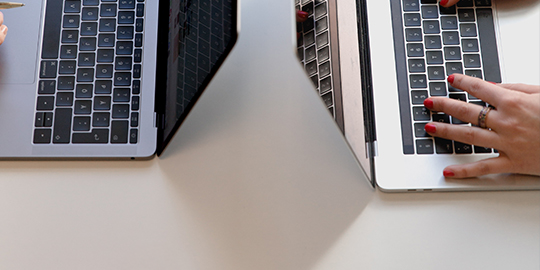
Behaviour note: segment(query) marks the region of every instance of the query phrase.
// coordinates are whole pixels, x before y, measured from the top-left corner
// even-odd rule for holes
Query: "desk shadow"
[[[341,237],[362,213],[375,192],[363,178],[360,170],[352,159],[341,166],[325,166],[323,161],[319,164],[306,164],[307,160],[313,160],[301,156],[315,154],[295,152],[294,148],[279,159],[265,156],[262,152],[258,155],[251,152],[235,149],[234,145],[222,147],[210,145],[206,147],[214,148],[212,152],[194,148],[206,146],[197,145],[191,148],[182,148],[183,152],[170,155],[190,156],[187,162],[178,164],[178,158],[164,158],[159,160],[159,165],[171,186],[172,197],[177,200],[178,211],[188,211],[193,227],[197,227],[201,238],[211,243],[210,254],[208,250],[193,251],[198,256],[210,257],[222,269],[295,269],[311,269]],[[201,156],[201,152],[210,154]]]

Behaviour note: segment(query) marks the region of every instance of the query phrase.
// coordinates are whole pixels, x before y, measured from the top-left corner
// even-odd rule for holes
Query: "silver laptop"
[[[237,36],[237,0],[150,1],[138,0],[23,0],[25,7],[3,11],[10,36],[0,48],[0,158],[81,157],[124,157],[129,158],[146,157],[161,153],[233,46]]]
[[[451,164],[468,163],[498,155],[496,150],[431,137],[424,132],[424,125],[430,121],[443,121],[454,124],[467,124],[446,115],[428,112],[423,105],[423,100],[430,96],[444,96],[482,105],[484,102],[459,90],[448,86],[445,80],[448,74],[461,73],[495,82],[514,82],[540,84],[540,22],[540,1],[516,1],[463,0],[456,6],[449,8],[440,7],[437,0],[367,0],[347,1],[325,0],[295,0],[296,9],[308,12],[309,17],[306,22],[297,24],[297,31],[301,33],[298,42],[298,55],[322,99],[342,131],[369,179],[384,191],[518,190],[540,189],[540,177],[503,174],[460,180],[443,178],[442,169]]]

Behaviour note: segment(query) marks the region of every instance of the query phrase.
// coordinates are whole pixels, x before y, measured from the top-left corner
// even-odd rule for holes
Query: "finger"
[[[464,178],[475,177],[490,174],[504,173],[505,172],[511,171],[512,168],[510,160],[504,155],[502,153],[499,157],[491,158],[478,161],[473,163],[458,165],[453,165],[449,166],[444,169],[443,174],[445,177],[454,178]]]
[[[0,25],[3,25],[4,19],[3,13],[1,11],[0,13]]]
[[[467,144],[485,147],[490,148],[494,148],[499,149],[500,144],[500,140],[499,136],[496,132],[481,128],[477,127],[473,127],[466,125],[455,125],[435,122],[431,122],[425,125],[425,131],[432,136],[438,137],[446,139],[453,140]]]
[[[473,96],[478,98],[496,107],[507,92],[506,90],[492,83],[476,78],[460,74],[451,74],[447,79],[450,84],[454,87],[465,91],[469,93]]]
[[[440,3],[440,5],[445,7],[449,7],[457,3],[460,0],[441,0]]]
[[[296,13],[296,21],[298,22],[302,22],[306,21],[307,17],[308,19],[309,14],[307,12],[299,10],[297,10]]]
[[[518,91],[523,93],[532,94],[540,93],[540,85],[530,85],[518,83],[514,84],[515,83],[509,83],[507,84],[498,84],[498,86],[510,90]]]
[[[0,46],[3,43],[6,37],[8,28],[6,27],[8,26],[3,25],[1,26],[0,27]]]
[[[481,106],[469,103],[454,99],[439,97],[430,97],[424,101],[424,106],[430,110],[434,111],[443,112],[453,117],[466,122],[478,125],[478,118],[482,108]],[[491,110],[488,114],[488,116],[485,121],[486,126],[496,129],[496,125],[493,123],[493,119],[497,119],[499,113],[495,110]]]

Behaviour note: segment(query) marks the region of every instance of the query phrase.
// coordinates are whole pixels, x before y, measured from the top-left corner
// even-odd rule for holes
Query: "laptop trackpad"
[[[40,29],[42,13],[42,1],[30,0],[18,1],[25,4],[26,6],[14,9],[2,10],[4,17],[4,24],[8,26],[8,32],[6,40],[0,47],[0,84],[29,84],[35,82],[37,64],[38,48],[41,34]]]

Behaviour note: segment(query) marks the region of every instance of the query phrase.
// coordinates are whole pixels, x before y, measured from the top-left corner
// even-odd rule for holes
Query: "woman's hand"
[[[7,34],[7,30],[8,30],[7,26],[3,25],[4,17],[2,12],[0,12],[0,46],[3,43]]]
[[[425,129],[430,135],[457,141],[472,145],[480,146],[497,149],[500,156],[468,164],[447,166],[443,173],[445,177],[465,178],[497,173],[515,173],[535,175],[540,175],[540,86],[536,86],[521,84],[495,84],[478,79],[459,74],[455,74],[448,77],[448,81],[453,87],[464,90],[490,104],[495,108],[488,112],[485,121],[486,129],[475,126],[456,125],[434,122],[426,124]],[[425,107],[431,110],[442,112],[467,122],[480,126],[482,106],[480,106],[452,99],[439,97],[432,97],[424,101]]]

